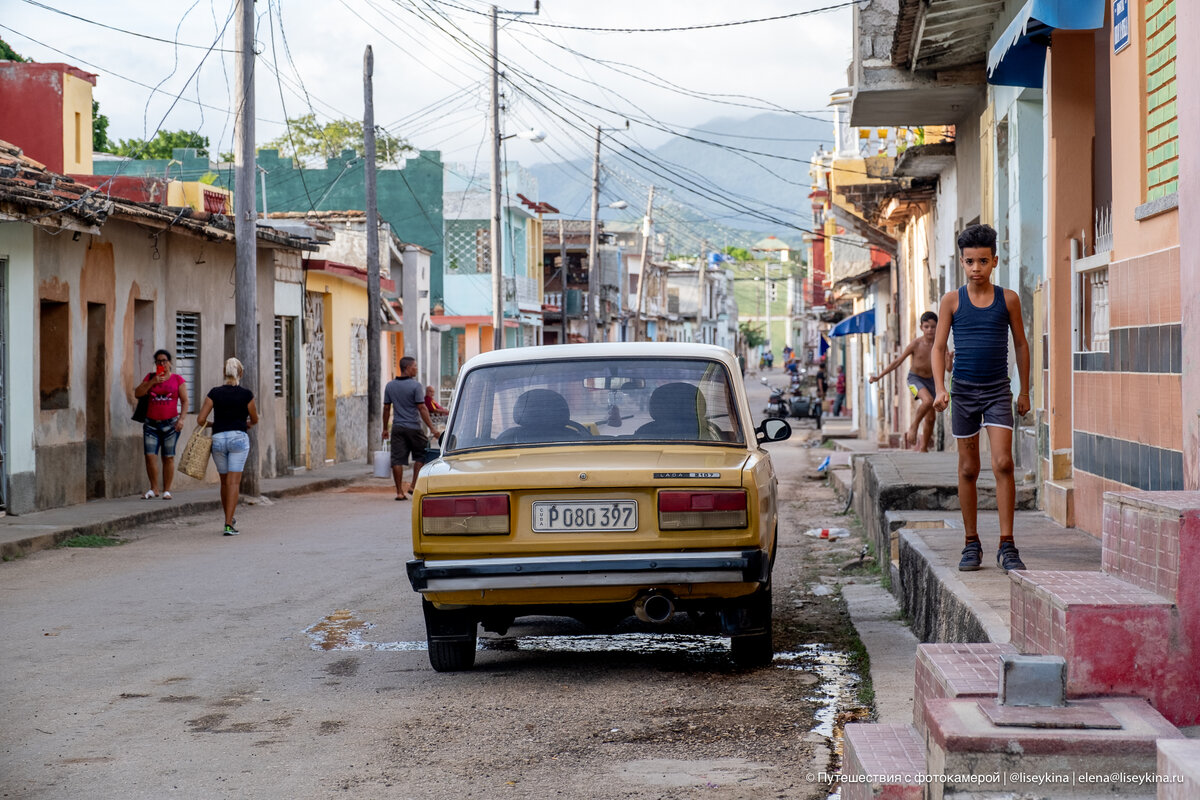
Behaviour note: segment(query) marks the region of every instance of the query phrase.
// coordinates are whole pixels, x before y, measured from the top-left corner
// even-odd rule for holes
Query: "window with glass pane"
[[[470,371],[463,381],[446,452],[480,447],[567,444],[600,445],[613,442],[647,442],[744,443],[744,436],[733,400],[729,374],[722,363],[708,360],[623,358],[600,360],[577,359],[489,366]]]

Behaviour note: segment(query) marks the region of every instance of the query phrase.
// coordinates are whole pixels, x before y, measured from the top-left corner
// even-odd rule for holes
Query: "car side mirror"
[[[763,421],[761,425],[756,429],[756,439],[759,444],[766,442],[783,441],[791,437],[792,430],[790,425],[786,420],[775,418],[771,418]]]

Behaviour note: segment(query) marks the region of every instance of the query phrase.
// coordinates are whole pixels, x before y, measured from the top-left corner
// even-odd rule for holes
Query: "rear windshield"
[[[721,362],[699,359],[664,359],[626,358],[597,360],[574,359],[489,366],[469,371],[460,387],[444,445],[446,453],[484,447],[504,447],[568,443],[591,444],[619,441],[722,443],[744,443],[728,372]]]

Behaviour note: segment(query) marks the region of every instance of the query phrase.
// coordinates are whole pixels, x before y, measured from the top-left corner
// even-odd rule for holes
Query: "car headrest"
[[[688,420],[693,421],[704,418],[706,411],[706,404],[703,396],[695,385],[680,382],[661,385],[652,392],[649,402],[649,414],[654,421],[668,423],[680,420]]]
[[[555,391],[544,389],[531,389],[519,396],[513,408],[513,418],[517,425],[544,428],[556,428],[565,426],[570,418],[569,408],[564,398]]]

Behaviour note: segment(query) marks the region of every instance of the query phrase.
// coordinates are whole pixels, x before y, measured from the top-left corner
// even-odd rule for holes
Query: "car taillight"
[[[470,495],[466,496],[438,496],[421,498],[421,531],[426,535],[509,534],[509,499],[507,495]]]
[[[727,491],[661,491],[658,496],[658,513],[660,530],[740,528],[747,526],[747,496],[744,490]]]

